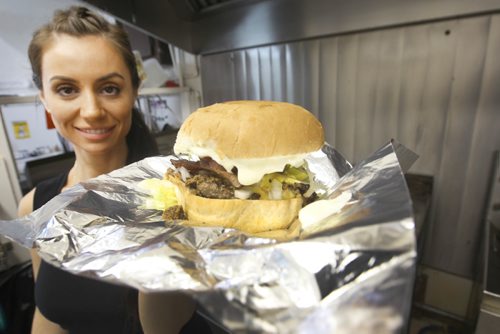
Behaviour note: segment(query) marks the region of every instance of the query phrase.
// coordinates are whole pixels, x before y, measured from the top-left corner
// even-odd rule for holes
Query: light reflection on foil
[[[304,224],[299,239],[287,242],[256,238],[231,229],[191,227],[162,221],[160,211],[141,209],[149,195],[138,188],[138,182],[148,178],[161,178],[170,164],[169,157],[149,158],[116,171],[85,182],[66,191],[29,216],[11,221],[0,221],[0,233],[27,247],[36,247],[44,260],[71,272],[114,283],[125,284],[147,292],[181,290],[193,295],[211,317],[235,333],[393,333],[402,331],[408,322],[415,267],[415,241],[411,202],[400,166],[409,167],[415,159],[415,154],[392,140],[365,160],[353,167],[329,145],[308,157],[309,171],[313,175],[316,188],[323,190],[329,200],[342,197],[343,201],[336,210],[326,211],[320,218]]]

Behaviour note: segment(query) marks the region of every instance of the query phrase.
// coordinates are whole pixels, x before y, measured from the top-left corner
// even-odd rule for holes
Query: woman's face
[[[130,73],[122,57],[116,48],[107,40],[99,36],[74,37],[62,34],[55,36],[53,41],[44,51],[42,59],[42,82],[43,88],[40,97],[45,107],[50,114],[59,133],[73,144],[76,150],[82,150],[91,154],[99,154],[112,153],[119,145],[125,145],[125,138],[131,126],[132,110],[137,91],[132,87]]]

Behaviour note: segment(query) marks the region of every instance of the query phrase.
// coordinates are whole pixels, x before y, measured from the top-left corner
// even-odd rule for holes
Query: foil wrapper
[[[298,239],[285,242],[251,236],[233,229],[185,226],[163,220],[161,211],[144,209],[143,205],[151,195],[137,187],[143,179],[161,178],[170,164],[171,156],[149,158],[77,185],[65,191],[28,216],[10,221],[0,221],[0,233],[29,248],[36,248],[45,261],[75,274],[133,287],[145,292],[183,291],[195,297],[210,317],[233,333],[400,333],[408,323],[415,272],[416,246],[412,205],[403,173],[416,159],[416,155],[395,141],[391,141],[354,167],[328,144],[306,158],[315,188],[324,192],[325,198],[317,210],[323,213],[303,224]]]

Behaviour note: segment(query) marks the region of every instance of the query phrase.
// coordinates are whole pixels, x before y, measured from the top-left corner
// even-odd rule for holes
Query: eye
[[[64,97],[69,97],[77,93],[77,89],[72,86],[68,85],[61,85],[56,88],[56,92],[60,95]]]
[[[102,88],[102,93],[106,95],[115,96],[119,95],[121,90],[118,86],[114,85],[107,85]]]

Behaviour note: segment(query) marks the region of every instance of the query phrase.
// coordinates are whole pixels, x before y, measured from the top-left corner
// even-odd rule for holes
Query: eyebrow
[[[108,80],[115,77],[118,77],[124,80],[125,80],[124,76],[116,72],[113,72],[111,73],[99,78],[97,81],[100,82]],[[49,81],[51,82],[57,80],[61,80],[73,82],[75,82],[77,81],[69,77],[63,76],[56,76],[58,75],[51,77]]]

